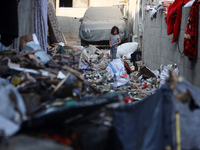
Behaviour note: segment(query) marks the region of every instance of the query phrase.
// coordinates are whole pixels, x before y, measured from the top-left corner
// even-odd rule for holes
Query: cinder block
[[[166,19],[162,18],[162,29],[167,29]]]
[[[160,66],[161,64],[161,57],[162,56],[158,55],[157,60],[158,65]]]
[[[166,38],[161,38],[161,47],[169,48],[168,47],[168,39]]]
[[[168,48],[161,47],[160,52],[161,50],[161,56],[164,57],[165,57],[167,49]]]
[[[157,13],[156,22],[156,26],[157,28],[161,28],[162,24],[161,21],[162,23],[162,17],[161,13],[163,13],[158,11]]]
[[[183,66],[179,64],[178,65],[179,71],[179,75],[182,76],[183,76]]]
[[[176,58],[177,62],[177,63],[182,64],[184,63],[184,56],[182,55],[178,52],[176,52],[177,54],[177,60]]]
[[[167,29],[163,28],[162,27],[161,33],[161,37],[167,38],[165,37],[169,36],[167,34]]]
[[[170,50],[175,51],[176,50],[177,42],[173,43],[170,42],[171,40],[169,38],[169,48]]]
[[[174,61],[174,52],[172,51],[168,51],[167,53],[167,57],[170,61]]]
[[[156,52],[158,56],[159,55],[160,57],[161,53],[160,45],[159,44],[156,48]]]
[[[161,64],[163,64],[164,66],[168,63],[166,63],[166,58],[165,57],[161,57]]]

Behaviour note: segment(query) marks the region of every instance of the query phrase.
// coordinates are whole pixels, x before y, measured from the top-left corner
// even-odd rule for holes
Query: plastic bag
[[[109,64],[107,68],[106,69],[106,70],[109,74],[111,77],[115,77],[115,82],[113,86],[113,87],[117,87],[123,85],[125,85],[128,81],[129,83],[129,76],[125,70],[124,64],[123,63],[120,58],[119,59],[115,59],[111,62]]]
[[[1,94],[0,103],[0,130],[3,130],[5,135],[3,136],[11,136],[17,132],[19,130],[21,122],[27,117],[25,117],[26,113],[26,108],[23,100],[21,96],[17,90],[8,82],[5,79],[1,78],[0,78],[0,96]]]
[[[124,55],[135,52],[137,49],[139,44],[136,42],[128,42],[130,43],[125,43],[119,46],[118,45],[117,52],[117,56],[122,57]]]

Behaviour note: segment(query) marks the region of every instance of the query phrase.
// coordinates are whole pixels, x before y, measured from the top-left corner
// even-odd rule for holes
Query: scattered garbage
[[[122,55],[118,58],[110,62],[109,55],[105,52],[93,46],[86,47],[69,45],[64,43],[56,43],[48,46],[47,54],[42,50],[38,44],[34,42],[33,35],[29,35],[30,40],[21,40],[26,42],[22,43],[22,50],[19,55],[12,51],[4,51],[0,53],[0,80],[6,82],[6,87],[12,87],[14,93],[14,97],[9,95],[8,88],[0,87],[0,92],[8,103],[2,102],[5,106],[6,110],[0,108],[0,122],[6,123],[7,125],[0,123],[0,141],[2,137],[13,136],[16,132],[23,133],[36,137],[41,137],[50,139],[58,142],[63,145],[75,148],[80,148],[87,149],[82,143],[88,143],[88,139],[92,135],[96,135],[96,124],[100,128],[107,128],[102,132],[98,132],[98,136],[102,138],[97,141],[101,143],[108,138],[106,135],[112,129],[113,125],[111,111],[117,107],[124,105],[133,105],[141,101],[148,96],[154,94],[160,87],[167,77],[166,72],[174,67],[174,72],[178,72],[176,65],[169,65],[167,71],[165,66],[157,70],[152,70],[143,64],[141,60],[141,52],[137,50],[138,43],[128,43],[128,47],[121,45],[121,48],[127,48],[127,52],[132,45],[130,57],[126,57]],[[94,142],[93,149],[97,149],[97,143]],[[60,130],[65,131],[62,135]],[[10,113],[5,113],[8,109]],[[91,127],[86,130],[86,126]],[[103,146],[107,147],[106,142]]]
[[[115,77],[115,83],[114,83],[113,87],[117,87],[125,84],[128,82],[129,82],[129,76],[125,70],[124,65],[120,58],[119,59],[115,59],[109,63],[108,67],[105,69],[107,70],[109,74],[112,78]]]
[[[4,136],[11,136],[15,134],[20,128],[20,125],[25,118],[26,116],[26,108],[23,100],[21,96],[17,90],[8,82],[4,79],[0,78],[0,92],[1,96],[0,101],[1,105],[0,106],[0,130],[3,130],[4,134]]]

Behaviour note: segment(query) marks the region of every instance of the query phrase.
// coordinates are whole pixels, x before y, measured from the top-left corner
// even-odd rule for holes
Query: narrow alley
[[[0,15],[2,19],[0,26],[0,150],[114,150],[200,150],[200,80],[199,76],[200,70],[200,58],[198,53],[200,40],[199,36],[200,32],[200,12],[199,8],[200,0],[104,0],[100,1],[94,0],[7,0],[0,2]]]

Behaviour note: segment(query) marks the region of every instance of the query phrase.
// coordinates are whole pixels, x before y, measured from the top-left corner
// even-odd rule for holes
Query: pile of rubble
[[[140,61],[131,62],[131,60],[124,60],[120,58],[114,60],[110,63],[109,53],[105,50],[100,50],[94,46],[85,47],[68,45],[68,44],[59,43],[48,46],[47,54],[43,51],[37,41],[32,40],[21,46],[21,51],[18,55],[16,51],[0,51],[0,90],[1,96],[5,99],[0,99],[0,103],[4,104],[0,109],[0,134],[0,138],[11,136],[18,132],[36,136],[41,135],[47,126],[51,128],[42,135],[54,140],[60,129],[66,130],[66,126],[70,130],[70,134],[66,133],[63,138],[60,134],[61,143],[65,145],[74,147],[76,140],[72,139],[68,139],[71,135],[71,126],[69,124],[84,119],[87,115],[96,114],[89,121],[96,122],[87,124],[92,126],[96,123],[101,126],[107,126],[106,133],[112,127],[112,116],[110,111],[117,106],[127,103],[132,104],[139,101],[155,92],[168,75],[168,71],[172,66],[160,70],[152,71],[149,69]],[[120,71],[112,72],[111,64],[116,67],[121,67]],[[55,136],[51,136],[48,134],[52,129]],[[96,132],[94,127],[92,132]],[[62,142],[67,139],[68,142]],[[77,127],[76,132],[80,129]],[[5,113],[9,111],[11,113]],[[56,119],[56,124],[54,123]],[[39,129],[43,130],[37,131]]]
[[[111,77],[108,71],[107,70],[107,66],[108,68],[110,62],[110,58],[107,50],[101,50],[101,52],[105,54],[103,58],[99,53],[99,49],[93,46],[88,47],[84,49],[83,47],[81,48],[85,51],[84,55],[86,56],[87,60],[88,67],[82,67],[83,76],[87,82],[92,84],[95,87],[102,93],[106,93],[125,92],[127,97],[130,97],[135,99],[136,100],[141,100],[146,97],[154,93],[159,89],[161,83],[162,85],[168,76],[168,72],[170,68],[176,69],[175,71],[177,75],[178,73],[178,67],[175,65],[170,65],[163,67],[161,64],[161,67],[157,70],[152,70],[145,66],[141,60],[139,61],[135,61],[136,65],[129,59],[123,60],[125,59],[121,59],[122,62],[127,62],[131,72],[129,75],[129,82],[121,86],[114,87],[115,79],[116,81],[115,77]],[[136,68],[137,65],[137,70],[133,70],[132,68]],[[97,51],[98,53],[95,52]],[[162,79],[162,84],[161,82]]]

